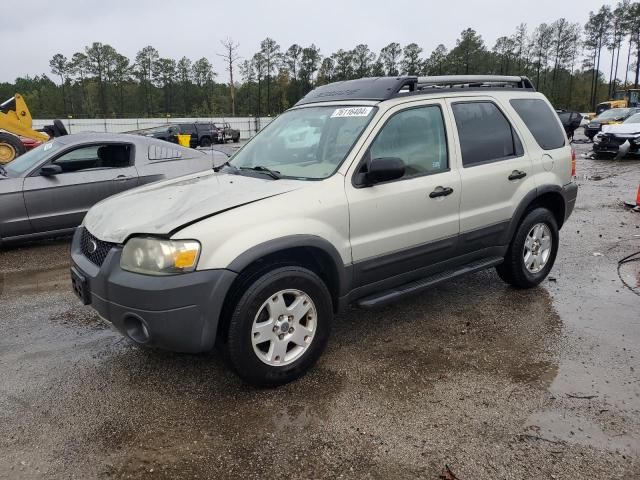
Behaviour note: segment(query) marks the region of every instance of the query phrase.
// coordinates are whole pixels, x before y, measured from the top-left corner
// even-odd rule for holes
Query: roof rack
[[[418,78],[414,76],[400,76],[396,77],[375,77],[336,82],[318,87],[310,92],[304,97],[296,103],[296,106],[312,103],[320,102],[360,100],[381,101],[386,100],[393,97],[402,91],[412,92],[416,90],[416,85]]]
[[[413,76],[379,77],[365,78],[336,82],[317,87],[296,103],[296,106],[320,102],[361,100],[362,101],[383,101],[401,95],[423,92],[428,89],[455,88],[521,88],[535,91],[534,84],[525,76],[471,75],[452,75],[450,76],[441,76],[419,77]]]
[[[518,88],[535,90],[533,83],[525,76],[478,75],[477,75],[448,75],[444,76],[434,76],[418,77],[417,82],[417,89],[422,90],[428,88],[443,88],[447,87],[452,88],[503,87]]]

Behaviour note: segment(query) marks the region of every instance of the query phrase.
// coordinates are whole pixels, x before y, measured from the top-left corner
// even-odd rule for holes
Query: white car
[[[578,187],[572,182],[576,159],[553,108],[525,77],[457,76],[452,77],[402,77],[353,80],[318,87],[264,129],[216,171],[205,172],[128,191],[91,208],[72,243],[72,285],[78,296],[135,343],[186,352],[203,352],[220,344],[235,371],[246,381],[260,385],[279,385],[299,377],[314,364],[325,348],[334,314],[351,304],[371,308],[417,294],[444,280],[495,266],[501,278],[519,289],[537,286],[552,269],[559,243],[558,231],[572,212]],[[306,124],[310,130],[307,136],[299,131]]]

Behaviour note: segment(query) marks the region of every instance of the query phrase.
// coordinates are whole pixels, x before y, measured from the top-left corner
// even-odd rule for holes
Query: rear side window
[[[551,150],[563,147],[565,144],[565,140],[563,131],[557,123],[556,115],[544,101],[539,99],[511,99],[510,103],[531,132],[539,146],[545,150]]]
[[[452,108],[459,134],[463,165],[467,167],[501,160],[505,160],[523,155],[522,143],[511,125],[500,109],[494,103],[487,101],[480,102],[467,102],[453,103]]]

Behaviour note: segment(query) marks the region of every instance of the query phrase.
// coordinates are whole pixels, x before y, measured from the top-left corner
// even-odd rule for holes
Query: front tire
[[[212,143],[210,138],[208,137],[203,137],[200,142],[200,146],[204,148],[206,148],[211,147]]]
[[[316,362],[326,347],[333,316],[332,300],[326,285],[314,272],[299,266],[283,266],[257,276],[254,281],[241,282],[246,288],[235,305],[229,319],[226,340],[226,357],[240,377],[248,383],[258,386],[272,387],[290,382],[305,374]]]
[[[558,249],[559,237],[557,222],[552,212],[545,208],[536,208],[527,214],[517,229],[508,250],[503,263],[495,267],[502,280],[517,288],[531,288],[537,286],[546,278],[554,264]]]

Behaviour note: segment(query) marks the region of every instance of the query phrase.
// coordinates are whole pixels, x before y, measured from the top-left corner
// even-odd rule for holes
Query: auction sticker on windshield
[[[331,118],[361,117],[365,117],[369,115],[373,108],[374,107],[352,107],[348,108],[339,108],[335,110],[331,116]]]

